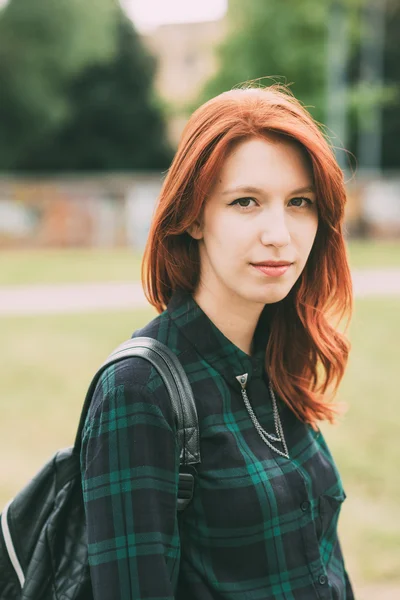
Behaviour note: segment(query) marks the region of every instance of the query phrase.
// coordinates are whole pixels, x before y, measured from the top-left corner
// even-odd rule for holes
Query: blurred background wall
[[[158,172],[79,174],[72,175],[0,176],[0,248],[69,247],[103,248],[130,247],[138,251],[143,250],[153,210],[161,188],[162,176]],[[400,239],[400,174],[395,171],[376,173],[364,171],[358,173],[356,178],[348,183],[348,201],[346,209],[346,236],[350,239]]]

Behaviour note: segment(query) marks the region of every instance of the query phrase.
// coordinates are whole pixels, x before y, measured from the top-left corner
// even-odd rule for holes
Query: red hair
[[[244,88],[227,91],[211,99],[196,110],[187,123],[171,166],[164,181],[149,233],[142,264],[142,280],[146,297],[158,312],[162,313],[176,288],[194,293],[200,277],[200,262],[197,242],[185,231],[200,217],[209,192],[230,150],[236,143],[249,138],[268,138],[272,134],[286,137],[297,142],[308,155],[312,168],[319,210],[318,231],[304,270],[287,296],[281,301],[268,306],[271,330],[266,352],[266,369],[274,389],[300,419],[315,427],[318,420],[333,420],[339,409],[327,401],[335,395],[344,373],[350,348],[349,340],[330,323],[331,318],[347,316],[346,332],[353,308],[352,285],[345,243],[342,231],[346,193],[343,175],[329,144],[311,116],[285,87],[279,85],[263,88]]]

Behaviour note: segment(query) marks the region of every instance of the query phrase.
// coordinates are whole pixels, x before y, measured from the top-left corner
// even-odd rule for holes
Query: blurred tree
[[[217,50],[219,69],[215,76],[209,80],[201,94],[200,102],[206,101],[213,96],[247,81],[260,78],[260,85],[264,86],[276,82],[290,84],[294,94],[306,104],[317,119],[321,119],[323,114],[326,61],[325,43],[326,39],[327,0],[292,0],[265,2],[265,0],[254,0],[247,2],[240,0],[229,0],[227,16],[228,28],[227,36]]]
[[[166,168],[172,159],[172,150],[167,141],[166,132],[160,108],[154,94],[152,84],[156,66],[155,59],[147,52],[130,20],[121,11],[116,23],[117,50],[111,60],[85,68],[73,78],[68,86],[66,96],[70,106],[69,118],[38,147],[19,163],[24,170],[80,170],[159,169]]]
[[[357,25],[354,30],[354,36],[357,41],[349,65],[349,79],[351,86],[349,106],[350,112],[349,116],[351,133],[348,147],[357,157],[357,150],[363,142],[360,138],[360,131],[362,127],[374,127],[374,120],[371,116],[371,110],[376,106],[381,107],[380,124],[382,137],[381,144],[382,151],[379,163],[374,168],[400,168],[400,146],[398,142],[400,135],[400,113],[399,109],[400,89],[400,46],[398,40],[400,24],[400,0],[386,0],[386,10],[384,15],[383,38],[383,55],[381,61],[381,75],[384,84],[378,85],[375,75],[365,82],[362,71],[362,45],[371,34],[367,29],[362,19],[362,12],[372,0],[359,0],[360,4]]]
[[[386,103],[383,112],[382,126],[383,131],[382,154],[382,167],[400,169],[400,112],[399,108],[400,102],[400,46],[399,42],[400,22],[400,4],[399,0],[388,0],[388,4],[386,16],[386,29],[384,59],[384,81],[391,89],[390,101]]]
[[[343,64],[342,83],[348,87],[341,101],[347,104],[347,116],[349,124],[349,140],[333,140],[340,147],[342,143],[356,154],[357,130],[375,105],[383,106],[383,166],[400,166],[400,148],[397,142],[400,132],[400,120],[398,108],[398,95],[400,75],[400,47],[398,40],[400,17],[400,0],[387,0],[384,83],[364,85],[360,80],[360,46],[366,33],[362,21],[362,12],[369,0],[294,0],[276,1],[254,0],[247,2],[240,0],[229,0],[227,16],[227,35],[216,51],[218,70],[207,82],[195,104],[188,107],[188,112],[215,95],[239,85],[253,80],[261,86],[267,86],[274,82],[291,84],[292,91],[318,121],[325,123],[332,121],[328,117],[328,93],[332,94],[332,86],[327,83],[332,74],[329,70],[335,43],[343,43],[331,25],[333,4],[340,5],[347,20],[349,65]],[[338,131],[324,131],[333,138]],[[334,44],[328,47],[329,32]]]
[[[383,24],[382,55],[380,62],[380,75],[383,80],[383,85],[378,85],[377,78],[374,73],[369,79],[365,77],[365,70],[368,70],[368,63],[362,70],[362,45],[372,36],[376,33],[376,23],[372,20],[370,27],[375,28],[373,32],[369,31],[362,19],[362,10],[373,4],[371,0],[363,0],[360,9],[357,36],[358,44],[351,58],[349,69],[349,78],[352,85],[350,99],[350,109],[351,135],[348,147],[357,155],[357,150],[366,140],[359,136],[362,128],[370,129],[376,126],[373,111],[374,107],[380,107],[383,112],[379,116],[379,127],[382,135],[380,159],[374,168],[400,168],[400,146],[398,142],[400,135],[400,113],[399,109],[400,89],[400,46],[399,41],[400,15],[400,0],[386,0]],[[374,53],[373,46],[369,52]]]
[[[109,58],[114,50],[114,43],[112,25],[116,9],[115,0],[96,0],[92,3],[79,0],[11,0],[0,12],[0,169],[16,168],[23,157],[34,151],[41,139],[67,117],[69,107],[65,97],[65,86],[69,79],[88,64]]]

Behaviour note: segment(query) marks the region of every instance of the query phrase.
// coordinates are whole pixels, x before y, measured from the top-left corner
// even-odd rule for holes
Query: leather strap
[[[201,461],[197,412],[192,390],[183,367],[177,357],[169,348],[159,341],[149,337],[136,337],[128,340],[116,348],[101,366],[93,378],[87,393],[81,415],[73,451],[80,454],[82,432],[94,390],[102,374],[107,367],[129,357],[141,357],[148,361],[156,368],[163,380],[171,400],[177,431],[178,442],[181,448],[180,459],[181,466],[193,465]]]

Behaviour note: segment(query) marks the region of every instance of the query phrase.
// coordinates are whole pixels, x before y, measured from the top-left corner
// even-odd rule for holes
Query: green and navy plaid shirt
[[[237,376],[248,372],[247,393],[258,420],[266,431],[274,433],[275,429],[267,376],[263,367],[269,325],[263,311],[255,333],[253,356],[248,356],[223,335],[187,292],[175,292],[166,310],[132,336],[151,336],[166,344],[178,356],[191,383],[198,411],[202,463],[196,467],[198,472],[193,499],[178,520],[176,508],[179,464],[179,449],[176,443],[174,418],[168,395],[157,370],[142,358],[128,358],[106,369],[96,389],[84,431],[81,459],[84,500],[88,530],[89,558],[95,600],[293,600],[332,599],[349,600],[354,598],[343,560],[337,533],[338,516],[345,495],[339,474],[322,435],[298,420],[291,410],[278,398],[278,406],[290,457],[279,456],[262,441],[246,409]]]

